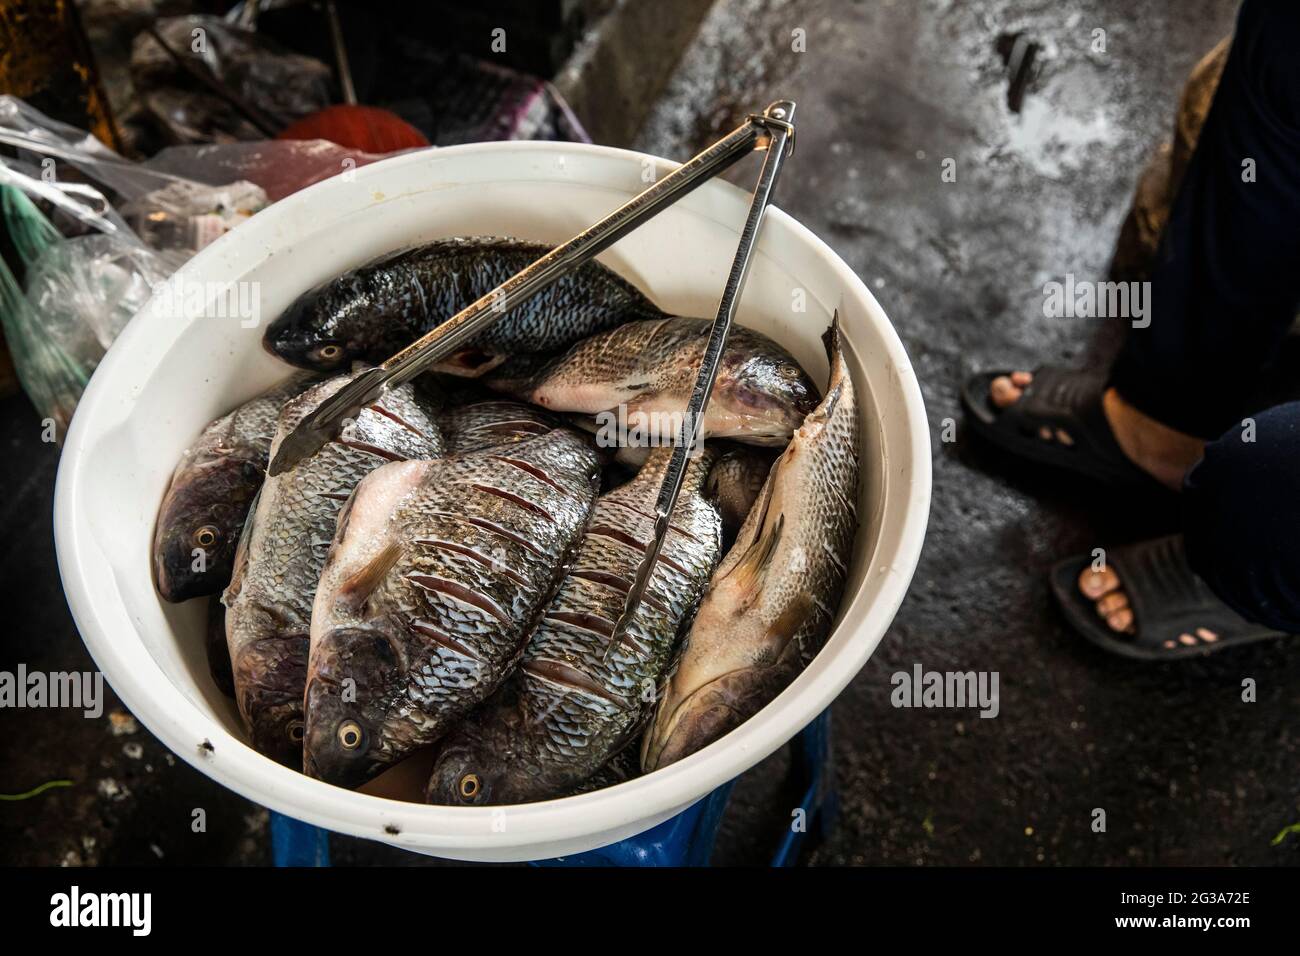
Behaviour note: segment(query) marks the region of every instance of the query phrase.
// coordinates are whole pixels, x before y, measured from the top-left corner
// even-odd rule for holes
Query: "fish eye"
[[[334,343],[328,343],[320,346],[315,350],[315,354],[318,359],[325,361],[333,361],[342,357],[343,349],[341,345]]]
[[[194,544],[199,547],[206,548],[213,546],[220,540],[220,532],[218,528],[212,525],[206,525],[201,527],[194,532],[193,539]]]
[[[289,723],[287,727],[287,733],[290,740],[295,744],[300,743],[304,740],[305,732],[305,726],[303,720],[294,720]]]
[[[348,719],[339,725],[337,735],[339,743],[347,750],[356,750],[360,745],[363,738],[362,729],[358,723]]]
[[[473,799],[481,792],[481,782],[478,776],[473,773],[467,773],[459,780],[459,791],[461,796],[466,799]]]

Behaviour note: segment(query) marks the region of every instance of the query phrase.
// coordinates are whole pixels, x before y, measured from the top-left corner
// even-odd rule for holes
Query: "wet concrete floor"
[[[863,277],[895,323],[921,381],[934,441],[934,493],[928,540],[910,593],[882,645],[833,708],[839,824],[804,855],[813,864],[1296,864],[1300,838],[1273,839],[1300,818],[1296,716],[1300,703],[1300,638],[1185,663],[1146,666],[1107,656],[1074,637],[1050,603],[1044,573],[1060,556],[1177,529],[1177,511],[1168,501],[1127,499],[1002,461],[960,428],[944,442],[948,421],[960,422],[957,386],[971,371],[1051,362],[1101,363],[1119,338],[1113,320],[1045,319],[1041,287],[1053,277],[1103,278],[1133,184],[1149,152],[1168,133],[1180,87],[1193,63],[1232,27],[1233,0],[915,0],[791,3],[719,0],[634,145],[683,159],[746,111],[781,96],[799,101],[799,143],[777,201],[822,237]],[[122,712],[89,721],[69,711],[0,712],[0,791],[14,794],[51,780],[72,781],[27,800],[0,802],[0,860],[13,863],[261,863],[269,858],[265,811],[224,790],[176,758]],[[91,666],[65,608],[53,559],[50,512],[56,456],[23,398],[13,398],[0,414],[6,497],[1,509],[0,582],[11,617],[0,666],[63,671]],[[795,797],[781,752],[742,777],[721,830],[715,861],[762,864],[788,824]],[[997,671],[1001,712],[984,720],[973,711],[899,709],[890,705],[891,675],[919,664],[928,670]],[[331,848],[337,863],[422,863],[421,857],[337,836]],[[1018,33],[1036,42],[1035,70],[1010,97],[1004,55]],[[206,809],[206,833],[191,832],[192,808]],[[1256,681],[1258,701],[1242,702],[1244,679]],[[1092,829],[1097,808],[1106,810],[1106,832]]]

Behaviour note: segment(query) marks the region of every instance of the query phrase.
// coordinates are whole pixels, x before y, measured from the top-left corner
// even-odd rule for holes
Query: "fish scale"
[[[359,485],[322,576],[313,617],[307,700],[307,772],[332,782],[354,786],[416,749],[430,744],[494,690],[514,662],[559,579],[592,509],[600,477],[598,458],[589,440],[568,429],[557,429],[510,447],[508,456],[484,451],[415,464],[385,466]],[[345,700],[342,689],[350,679],[356,689],[355,700]]]
[[[428,799],[442,803],[517,803],[564,795],[593,774],[613,756],[642,723],[656,687],[672,657],[679,631],[698,603],[720,553],[721,522],[716,508],[702,496],[702,486],[716,455],[711,449],[691,460],[664,547],[650,579],[647,595],[620,645],[610,649],[609,638],[636,569],[653,534],[653,507],[672,449],[655,449],[635,478],[599,499],[568,573],[533,634],[516,669],[500,692],[444,740],[430,780]]]
[[[340,512],[355,486],[368,472],[394,459],[425,459],[441,454],[442,441],[429,400],[406,384],[392,390],[344,426],[335,440],[288,472],[266,480],[249,517],[236,557],[234,576],[225,594],[227,646],[230,654],[239,709],[259,751],[291,766],[301,760],[302,699],[307,668],[307,645],[313,598]],[[346,374],[316,385],[287,404],[279,415],[275,443],[282,439],[307,413],[352,378]]]

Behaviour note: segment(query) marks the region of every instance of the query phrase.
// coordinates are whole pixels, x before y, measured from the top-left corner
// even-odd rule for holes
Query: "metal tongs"
[[[387,386],[404,383],[462,346],[499,317],[591,259],[661,211],[758,148],[767,151],[697,377],[656,502],[654,537],[648,546],[611,637],[609,648],[616,647],[642,600],[669,527],[669,520],[683,483],[687,457],[697,441],[763,219],[784,160],[794,149],[794,101],[778,100],[760,114],[750,114],[744,123],[597,223],[557,247],[377,367],[365,370],[306,416],[280,443],[267,471],[272,476],[283,473],[324,446],[342,424],[380,396]]]

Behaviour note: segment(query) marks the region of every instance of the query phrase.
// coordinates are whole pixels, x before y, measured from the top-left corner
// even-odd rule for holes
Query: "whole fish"
[[[305,687],[312,602],[339,511],[363,476],[387,462],[432,458],[441,453],[443,446],[431,404],[409,384],[392,388],[343,427],[337,438],[291,470],[266,480],[253,507],[240,542],[231,583],[225,594],[227,642],[238,706],[257,750],[283,763],[301,767],[303,693]],[[320,383],[289,402],[281,413],[271,452],[308,412],[352,378],[345,374]]]
[[[340,522],[337,538],[321,578],[312,620],[310,665],[307,684],[305,772],[341,786],[357,786],[410,753],[432,743],[494,690],[512,665],[557,584],[594,504],[599,476],[598,458],[588,439],[569,429],[558,429],[511,447],[425,462],[385,466],[363,480]]]
[[[383,360],[478,299],[549,251],[549,245],[510,238],[475,237],[442,239],[386,256],[335,278],[301,296],[267,328],[263,342],[270,351],[294,365],[319,370],[333,370],[354,359]],[[556,351],[583,337],[626,321],[662,314],[645,295],[604,265],[592,260],[502,316],[467,345],[433,368],[466,377],[480,375],[512,354]]]
[[[690,462],[665,542],[643,601],[621,642],[611,646],[610,639],[630,586],[653,533],[655,500],[672,449],[656,449],[634,479],[600,498],[568,575],[543,615],[516,670],[492,699],[447,736],[439,747],[426,795],[431,803],[469,805],[523,803],[565,795],[599,769],[643,727],[661,677],[671,659],[680,630],[697,605],[720,554],[720,517],[700,492],[715,453],[707,448]]]
[[[575,412],[598,416],[597,442],[603,447],[630,444],[666,445],[673,441],[684,415],[710,333],[711,321],[686,317],[667,317],[630,322],[582,340],[561,356],[548,360],[524,355],[501,366],[485,378],[489,387],[556,412]],[[702,425],[705,436],[728,437],[751,444],[781,446],[817,402],[817,389],[792,356],[766,335],[738,326],[732,328]]]
[[[488,399],[458,406],[444,411],[439,417],[439,424],[447,444],[447,456],[480,451],[491,448],[521,444],[560,426],[560,422],[555,417],[532,406],[516,402],[497,399]]]
[[[824,643],[841,599],[857,526],[860,436],[857,399],[839,342],[837,324],[827,336],[832,369],[826,397],[795,434],[788,448],[777,460],[734,545],[718,569],[691,628],[680,662],[668,685],[643,743],[642,764],[647,772],[681,759],[723,736],[774,699],[811,660]]]
[[[318,379],[314,376],[298,374],[247,402],[208,425],[178,463],[159,511],[154,533],[153,564],[156,588],[166,601],[177,602],[202,595],[217,594],[229,584],[235,548],[251,502],[262,483],[279,413],[286,403]]]

